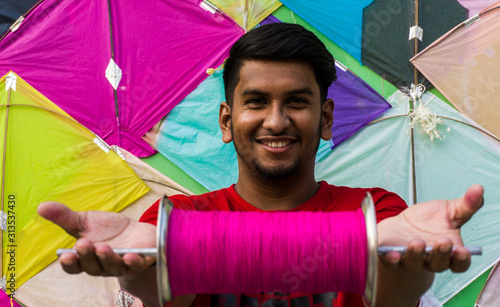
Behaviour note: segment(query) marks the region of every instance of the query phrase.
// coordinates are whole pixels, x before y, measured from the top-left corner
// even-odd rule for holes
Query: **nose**
[[[289,117],[284,107],[279,103],[272,103],[267,112],[264,120],[263,127],[264,128],[276,134],[282,133],[288,126],[290,122]]]

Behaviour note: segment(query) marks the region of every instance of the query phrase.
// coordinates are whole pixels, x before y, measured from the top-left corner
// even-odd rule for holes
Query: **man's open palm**
[[[122,276],[140,272],[154,263],[154,258],[144,257],[130,253],[122,257],[113,252],[111,248],[131,248],[156,247],[156,227],[149,224],[136,222],[123,215],[118,213],[98,211],[76,212],[62,204],[54,202],[47,202],[39,205],[37,210],[39,215],[58,225],[71,235],[78,239],[74,247],[78,254],[64,253],[59,260],[64,270],[69,273],[75,273],[86,272],[91,275],[110,276]]]

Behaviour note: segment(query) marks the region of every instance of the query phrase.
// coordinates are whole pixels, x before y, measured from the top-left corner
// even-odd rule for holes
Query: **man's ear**
[[[330,98],[325,101],[325,102],[322,107],[321,136],[322,139],[327,141],[331,139],[332,137],[332,133],[331,129],[333,124],[333,119],[334,101]]]
[[[232,141],[231,124],[232,124],[231,119],[231,109],[229,105],[225,102],[221,102],[220,106],[219,115],[219,125],[222,132],[222,141],[225,143],[229,143]]]

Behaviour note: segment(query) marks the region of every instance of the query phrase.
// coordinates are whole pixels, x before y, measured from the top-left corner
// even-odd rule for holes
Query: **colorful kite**
[[[472,1],[465,1],[461,4],[454,0],[437,1],[427,0],[414,1],[372,0],[357,1],[337,0],[306,1],[292,0],[283,0],[282,3],[299,15],[351,55],[390,82],[406,92],[410,90],[411,84],[417,83],[429,84],[421,75],[419,76],[408,60],[429,45],[456,25],[470,17],[466,5],[477,7],[478,3],[471,4]]]
[[[467,223],[461,229],[465,245],[477,245],[483,247],[483,256],[473,258],[471,268],[464,273],[456,274],[449,271],[437,274],[436,278],[429,294],[435,296],[442,304],[447,301],[488,269],[500,259],[500,247],[497,236],[492,234],[500,233],[500,225],[497,220],[500,215],[500,192],[497,186],[500,180],[500,140],[485,132],[482,128],[430,93],[425,93],[422,97],[423,107],[425,104],[430,118],[432,113],[441,124],[436,121],[436,131],[441,139],[435,137],[432,141],[427,133],[419,134],[421,123],[415,124],[415,159],[416,183],[412,182],[410,174],[412,170],[409,131],[411,119],[408,106],[408,97],[399,91],[388,100],[393,107],[373,123],[365,127],[316,164],[316,177],[337,185],[368,187],[378,186],[394,192],[403,197],[408,204],[413,204],[413,186],[415,185],[419,202],[435,199],[453,199],[461,196],[470,185],[478,183],[485,187],[485,206]]]
[[[462,23],[412,59],[411,61],[456,108],[494,134],[500,137],[500,123],[498,119],[500,112],[500,105],[497,100],[500,95],[500,80],[497,75],[500,68],[498,57],[500,53],[500,39],[497,34],[500,30],[500,1],[495,5],[485,10],[475,18]]]
[[[206,78],[206,69],[220,65],[227,55],[228,49],[245,31],[224,15],[217,12],[213,13],[202,7],[199,0],[171,1],[108,1],[92,0],[83,2],[52,0],[43,0],[36,5],[14,31],[9,31],[0,42],[0,76],[13,69],[57,105],[83,125],[98,135],[110,145],[118,145],[139,156],[151,155],[154,151],[141,137]]]
[[[211,2],[214,6],[222,11],[244,29],[248,30],[252,29],[279,7],[282,5],[279,1],[275,0],[211,0]]]
[[[124,301],[131,298],[121,291],[117,279],[113,278],[91,276],[86,274],[71,275],[64,272],[59,263],[54,262],[16,289],[15,298],[28,306],[114,306],[115,302]],[[136,221],[149,206],[164,195],[181,194],[189,195],[193,193],[179,185],[122,148],[113,148],[122,155],[127,165],[152,189],[120,212]],[[132,306],[142,306],[139,300],[135,299]]]
[[[2,167],[1,189],[2,205],[2,274],[6,279],[6,290],[9,295],[30,278],[56,259],[56,249],[73,246],[74,240],[59,227],[39,217],[36,212],[37,205],[45,201],[60,201],[77,210],[94,210],[119,211],[150,190],[112,149],[97,136],[77,122],[69,115],[51,102],[14,73],[11,72],[0,78],[0,129],[2,137],[1,146],[2,152],[0,160]]]

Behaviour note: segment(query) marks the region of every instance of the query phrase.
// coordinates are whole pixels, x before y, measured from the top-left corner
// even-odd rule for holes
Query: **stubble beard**
[[[239,147],[235,138],[233,137],[233,143],[236,152],[239,158],[247,167],[252,173],[253,176],[259,180],[267,182],[280,181],[298,175],[302,166],[301,163],[301,158],[300,156],[295,159],[292,164],[288,166],[279,164],[271,167],[267,167],[263,165],[255,158],[250,161],[245,160]],[[313,152],[314,160],[318,149],[321,137],[321,124],[317,132],[318,139],[315,145],[315,148]],[[234,136],[233,128],[231,125],[230,129],[233,136]]]

